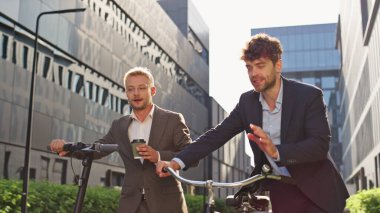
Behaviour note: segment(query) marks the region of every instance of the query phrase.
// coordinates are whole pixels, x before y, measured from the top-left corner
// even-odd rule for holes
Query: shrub
[[[203,212],[204,204],[204,200],[202,195],[185,195],[186,202],[188,207],[189,213],[198,213]],[[226,206],[225,201],[220,199],[215,199],[215,206],[216,206],[215,210],[219,212],[226,213],[230,213],[234,212],[232,209],[232,208]]]
[[[31,181],[29,185],[28,204],[28,212],[33,213],[41,213],[50,212],[63,213],[72,212],[75,205],[78,190],[78,186],[74,185],[63,185],[46,182],[37,182]],[[120,193],[120,190],[97,186],[89,186],[86,191],[86,196],[84,200],[82,212],[100,213],[109,212],[116,212],[117,210]],[[22,182],[18,180],[12,180],[0,179],[0,213],[6,213],[21,212],[21,202]],[[199,195],[192,196],[190,195],[185,195],[185,197],[190,213],[198,213],[203,211],[203,196]],[[234,212],[229,208],[227,208],[223,200],[217,200],[215,201],[217,211],[225,213]]]
[[[377,189],[363,190],[358,192],[357,194],[353,195],[349,198],[348,197],[346,208],[349,209],[350,213],[379,213],[380,211],[380,188],[375,188]]]
[[[78,186],[72,185],[62,185],[45,182],[30,182],[29,186],[28,203],[28,211],[34,213],[39,213],[52,212],[63,213],[72,212],[75,205],[78,190]],[[86,191],[86,196],[83,203],[83,212],[101,213],[106,212],[116,212],[118,205],[120,191],[99,186],[97,187],[88,187]],[[21,202],[22,182],[13,180],[0,180],[0,213],[17,212],[21,212]]]

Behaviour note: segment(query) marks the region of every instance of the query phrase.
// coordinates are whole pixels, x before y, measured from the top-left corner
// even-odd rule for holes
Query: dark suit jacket
[[[101,139],[97,142],[103,143],[114,144],[119,144],[119,153],[125,165],[125,173],[119,205],[119,213],[135,213],[141,200],[141,189],[144,188],[148,206],[151,213],[172,212],[187,212],[187,209],[181,184],[172,177],[165,178],[161,178],[155,173],[156,165],[144,159],[143,165],[139,159],[134,160],[130,140],[128,137],[128,128],[132,118],[128,115],[113,121],[112,125],[108,133]],[[181,150],[191,142],[189,131],[181,114],[162,109],[155,105],[151,130],[149,138],[148,145],[160,152],[161,160],[169,161]]]
[[[297,186],[302,192],[319,206],[329,212],[335,213],[341,211],[345,205],[345,201],[348,196],[347,190],[342,179],[329,155],[330,132],[326,112],[326,106],[324,105],[322,91],[315,87],[283,78],[283,93],[281,127],[281,145],[277,146],[281,159],[280,163],[288,169]],[[251,123],[262,127],[262,107],[259,101],[259,93],[254,91],[250,91],[241,95],[239,102],[227,118],[217,126],[207,132],[196,140],[176,157],[182,160],[186,165],[190,165],[193,161],[204,157],[209,153],[215,150],[223,145],[235,135],[243,131],[252,132],[248,125]],[[264,154],[252,140],[250,144],[254,154],[255,166],[253,174],[257,174],[261,172],[261,168],[264,163],[268,163]]]

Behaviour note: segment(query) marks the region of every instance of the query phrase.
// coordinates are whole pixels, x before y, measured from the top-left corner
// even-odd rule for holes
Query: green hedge
[[[204,202],[203,196],[199,195],[195,195],[195,196],[186,194],[185,197],[189,212],[190,213],[199,213],[203,212],[204,205],[203,201]],[[232,208],[226,206],[224,200],[216,199],[215,201],[216,211],[224,213],[230,213],[234,212]]]
[[[63,213],[72,212],[75,204],[76,197],[78,190],[78,186],[72,185],[63,185],[46,182],[36,182],[32,181],[29,185],[28,206],[28,212],[33,213],[41,213],[50,212]],[[95,187],[89,186],[86,191],[86,196],[82,212],[100,213],[109,212],[116,212],[118,205],[120,190],[97,186]],[[0,213],[6,213],[21,212],[21,202],[22,182],[17,180],[12,180],[0,179]],[[203,196],[194,196],[186,195],[186,200],[190,213],[197,213],[202,212],[203,206]],[[216,210],[225,213],[233,212],[225,206],[224,200],[216,200]]]
[[[62,185],[45,182],[30,182],[29,186],[28,205],[28,212],[37,213],[53,212],[62,213],[72,212],[74,207],[78,190],[78,186],[72,185]],[[86,198],[84,202],[83,212],[92,212],[96,213],[111,212],[116,212],[120,191],[104,188],[106,187],[88,187],[86,194]],[[22,182],[20,181],[8,180],[0,179],[0,213],[17,212],[21,212],[21,200]],[[98,202],[100,200],[103,202]]]
[[[364,190],[360,191],[356,194],[351,196],[348,198],[346,208],[350,210],[348,211],[351,213],[380,213],[380,188],[375,188],[377,189]]]

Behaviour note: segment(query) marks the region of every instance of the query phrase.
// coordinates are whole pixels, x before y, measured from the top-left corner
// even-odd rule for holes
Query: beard
[[[152,102],[150,101],[152,100],[143,100],[141,103],[137,104],[133,102],[131,102],[131,106],[133,110],[138,111],[146,109]]]
[[[251,82],[257,92],[264,92],[274,87],[276,83],[276,76],[274,72],[273,74],[269,75],[268,78],[265,79],[265,81],[264,85],[263,85],[259,87],[255,87],[253,82],[255,81],[252,78]]]

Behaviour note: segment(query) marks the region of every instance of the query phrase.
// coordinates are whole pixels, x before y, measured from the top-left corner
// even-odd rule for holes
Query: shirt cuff
[[[186,166],[182,160],[178,158],[173,158],[172,160],[179,164],[179,165],[182,171]]]
[[[280,162],[280,154],[277,148],[277,156],[279,156],[275,159],[273,160],[276,162]]]
[[[157,150],[158,158],[157,162],[161,161],[160,152],[158,151]]]

